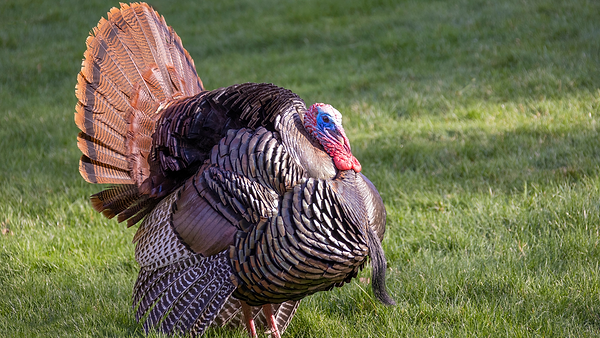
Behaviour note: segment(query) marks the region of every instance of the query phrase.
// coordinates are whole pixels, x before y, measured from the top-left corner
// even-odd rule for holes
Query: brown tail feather
[[[137,186],[133,185],[118,185],[105,190],[91,196],[92,205],[97,212],[101,212],[108,218],[112,218],[126,209],[140,197]]]
[[[133,225],[143,218],[147,214],[156,206],[157,202],[155,199],[151,199],[146,196],[148,195],[142,195],[136,202],[130,206],[125,210],[118,215],[118,221],[121,222],[128,220],[127,226],[129,227]]]
[[[137,186],[132,184],[126,185],[117,185],[105,190],[91,196],[92,205],[95,210],[102,213],[106,217],[110,219],[118,215],[118,221],[121,222],[128,220],[128,227],[133,225],[151,211],[158,202],[154,199],[150,199],[147,195],[142,195],[139,191]]]
[[[172,29],[166,25],[164,18],[145,3],[121,4],[121,8],[111,8],[107,19],[102,18],[86,40],[87,47],[76,87],[76,95],[79,101],[76,107],[75,121],[81,132],[78,137],[78,146],[83,154],[80,163],[80,173],[90,183],[123,184],[136,186],[135,194],[130,187],[121,189],[111,188],[93,197],[94,207],[109,217],[125,212],[125,220],[151,205],[145,201],[137,201],[142,196],[137,189],[150,175],[148,159],[151,148],[155,123],[162,113],[161,107],[178,98],[195,95],[203,91],[202,83],[196,73],[194,62],[183,47],[180,39]]]
[[[79,169],[80,173],[85,180],[92,183],[102,183],[125,184],[131,184],[132,180],[127,172],[103,163],[95,161],[84,155],[80,158],[80,164]]]
[[[129,163],[124,155],[112,149],[104,144],[82,132],[80,132],[78,136],[78,147],[83,154],[89,158],[94,158],[98,162],[127,171],[129,167]]]

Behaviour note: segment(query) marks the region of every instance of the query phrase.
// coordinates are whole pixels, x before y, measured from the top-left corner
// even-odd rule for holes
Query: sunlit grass
[[[388,288],[399,305],[385,308],[374,300],[368,284],[357,281],[342,288],[306,298],[285,337],[576,336],[600,336],[600,198],[598,122],[600,118],[600,3],[593,1],[327,1],[305,0],[296,2],[265,0],[261,1],[177,2],[157,1],[152,3],[180,35],[208,89],[244,82],[271,82],[297,92],[308,102],[329,102],[341,110],[354,153],[381,193],[388,212],[388,231],[383,244],[388,262]],[[93,212],[87,197],[101,188],[85,183],[78,173],[77,129],[72,119],[75,105],[74,87],[88,32],[116,2],[100,1],[9,1],[0,2],[0,337],[142,337],[144,332],[134,319],[129,298],[137,272],[131,240],[135,231]],[[208,337],[247,337],[243,331],[209,330]],[[370,277],[368,268],[360,277]]]

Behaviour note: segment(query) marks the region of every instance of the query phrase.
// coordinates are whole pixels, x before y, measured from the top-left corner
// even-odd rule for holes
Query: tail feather
[[[127,96],[126,88],[120,88],[118,83],[112,80],[105,70],[101,70],[100,65],[94,62],[94,57],[91,51],[87,51],[83,54],[85,58],[82,63],[82,68],[77,78],[76,95],[80,102],[85,106],[93,108],[96,100],[100,99],[105,101],[114,107],[119,116],[123,112],[130,108],[129,100]],[[125,85],[130,86],[126,82]]]
[[[79,169],[82,176],[86,181],[96,183],[128,184],[132,183],[131,177],[124,171],[106,164],[94,160],[84,155],[81,157]]]
[[[169,40],[170,36],[174,33],[166,24],[162,17],[148,15],[145,13],[151,10],[146,7],[134,7],[134,11],[128,12],[128,21],[138,20],[139,26],[132,26],[133,33],[131,36],[143,52],[141,54],[147,63],[156,66],[156,68],[149,67],[151,71],[146,75],[149,83],[159,88],[165,88],[165,91],[158,94],[165,94],[169,98],[176,96],[178,91],[182,90],[183,86],[179,84],[181,76],[175,71],[170,72],[169,68],[174,69],[174,63],[173,56],[170,52],[170,47],[163,42]],[[147,34],[138,27],[149,27],[152,35]],[[157,58],[162,58],[166,60],[164,63],[156,62]],[[193,74],[193,78],[197,78],[197,75]],[[178,95],[185,95],[185,93],[181,93]]]
[[[112,218],[124,210],[139,198],[139,193],[136,185],[122,185],[114,186],[110,188],[93,195],[91,196],[92,205],[97,212],[101,212],[108,218]]]
[[[108,147],[113,150],[124,155],[127,153],[125,145],[126,145],[126,130],[117,130],[104,119],[102,113],[95,113],[89,109],[94,107],[85,106],[81,103],[79,103],[76,108],[77,112],[75,115],[75,122],[81,131],[87,135],[90,139],[96,143],[98,147]],[[89,182],[93,184],[97,182]]]
[[[78,145],[83,154],[80,163],[80,174],[90,183],[124,184],[140,186],[150,175],[149,156],[156,122],[162,113],[161,107],[176,99],[197,94],[204,90],[195,69],[194,62],[183,47],[180,39],[172,29],[166,25],[164,18],[145,3],[134,3],[109,10],[107,19],[102,18],[86,40],[87,47],[75,92],[78,99],[75,116],[75,121],[81,132],[78,138]],[[136,203],[131,194],[122,194],[122,201],[96,202],[96,206],[101,206],[105,215],[112,217],[126,211],[118,220],[130,219],[130,225],[142,218],[152,203]]]
[[[129,163],[126,156],[111,149],[103,144],[99,144],[97,141],[80,131],[78,139],[78,147],[84,155],[90,158],[95,158],[99,162],[124,170],[124,171],[128,169]]]
[[[132,204],[126,209],[122,211],[118,214],[118,222],[122,222],[127,220],[127,226],[130,227],[134,225],[149,213],[156,206],[157,202],[156,200],[150,199],[147,195],[143,195],[133,204]]]
[[[155,54],[152,49],[157,47],[153,40],[154,34],[160,34],[153,25],[155,24],[153,20],[144,20],[144,15],[152,15],[151,13],[143,11],[150,8],[132,7],[122,3],[121,9],[113,8],[109,14],[109,23],[99,27],[96,36],[100,36],[107,44],[128,76],[131,82],[140,86],[140,90],[149,95],[150,100],[143,111],[150,114],[155,112],[152,106],[171,96],[171,89],[167,86],[161,89],[161,82],[153,71],[158,65]],[[165,56],[160,54],[159,58]]]
[[[82,106],[75,109],[84,110],[88,113],[81,117],[93,116],[91,124],[103,124],[105,128],[110,128],[113,132],[123,137],[127,135],[123,132],[127,130],[127,124],[124,111],[130,107],[119,107],[120,102],[116,100],[110,101],[108,97],[100,92],[95,88],[91,86],[86,87],[77,85],[76,90],[76,94],[81,98],[80,105]],[[99,133],[95,134],[90,134],[90,136],[95,136],[100,140],[103,135]],[[89,128],[84,129],[80,128],[86,132],[94,133],[94,130]],[[87,122],[89,126],[91,122]]]
[[[204,91],[204,88],[201,79],[197,75],[194,63],[188,52],[184,49],[179,37],[170,26],[169,28],[169,36],[170,40],[168,45],[168,49],[173,61],[173,66],[167,66],[173,86],[181,93],[181,96],[186,97],[192,96]],[[178,98],[177,94],[174,98]],[[177,81],[172,80],[177,79]]]
[[[92,205],[95,210],[102,213],[106,217],[110,219],[118,215],[118,222],[128,220],[128,227],[136,223],[156,206],[157,202],[146,195],[142,195],[139,191],[138,187],[134,184],[123,184],[121,185],[116,185],[91,196]]]

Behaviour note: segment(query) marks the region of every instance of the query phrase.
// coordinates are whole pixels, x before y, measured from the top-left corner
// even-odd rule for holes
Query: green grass
[[[383,244],[388,261],[388,287],[399,305],[386,308],[375,301],[368,285],[357,281],[340,289],[306,298],[285,337],[490,337],[600,337],[600,132],[600,1],[316,1],[191,1],[186,4],[158,1],[152,3],[179,33],[208,89],[244,82],[271,82],[295,91],[308,102],[329,102],[344,114],[344,125],[364,172],[379,189],[388,209],[388,231]],[[87,197],[101,188],[85,183],[78,173],[77,129],[73,121],[74,87],[88,32],[117,1],[0,1],[0,257],[0,337],[143,337],[143,330],[134,320],[130,305],[131,289],[137,273],[131,240],[135,231],[93,212]],[[242,331],[212,330],[208,337],[246,337]]]

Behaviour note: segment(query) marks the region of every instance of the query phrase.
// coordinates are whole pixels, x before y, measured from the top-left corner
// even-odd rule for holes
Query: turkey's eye
[[[323,115],[322,120],[324,123],[329,123],[330,121],[329,117],[328,116],[324,116]]]

